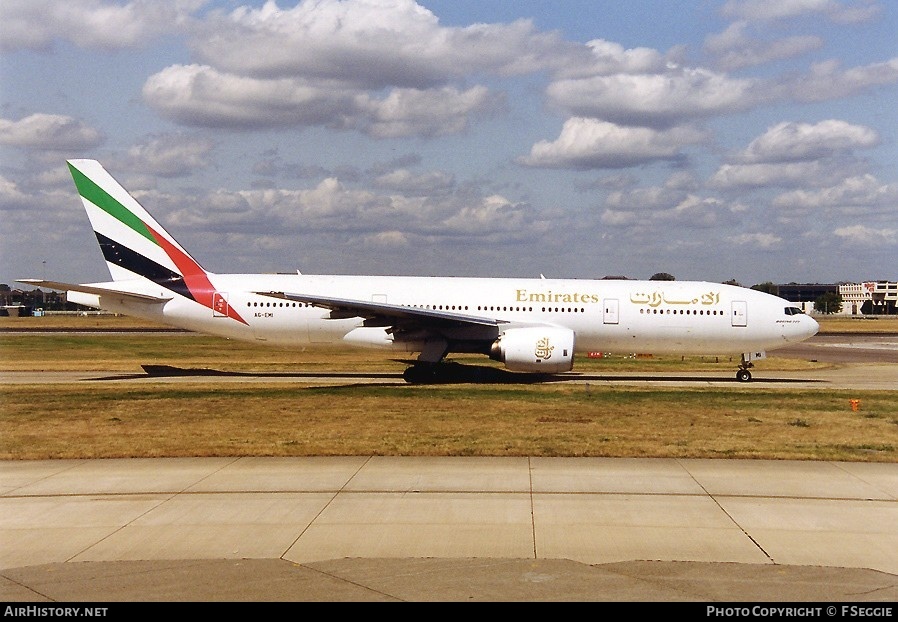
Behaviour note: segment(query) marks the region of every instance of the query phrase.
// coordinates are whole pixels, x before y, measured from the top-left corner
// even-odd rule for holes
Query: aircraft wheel
[[[751,373],[746,369],[739,369],[736,374],[736,379],[741,382],[747,382],[751,380]]]

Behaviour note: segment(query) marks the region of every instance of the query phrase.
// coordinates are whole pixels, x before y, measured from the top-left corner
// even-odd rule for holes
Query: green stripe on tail
[[[99,186],[69,163],[67,163],[79,194],[130,228],[157,245],[156,240],[143,221],[135,215]]]

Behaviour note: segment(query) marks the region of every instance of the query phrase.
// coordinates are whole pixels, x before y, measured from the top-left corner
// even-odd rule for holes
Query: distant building
[[[850,315],[893,315],[898,313],[898,282],[880,280],[857,283],[848,283],[839,285],[838,293],[842,296],[843,302],[842,314]]]
[[[839,285],[839,293],[843,300],[843,305],[842,314],[855,315],[860,314],[864,303],[869,300],[872,300],[872,292],[874,288],[874,282],[866,282],[862,283],[847,283]]]
[[[838,293],[842,298],[842,310],[835,312],[844,315],[891,315],[898,314],[898,282],[879,280],[856,283],[826,284],[799,284],[795,283],[776,285],[772,293],[797,304],[807,313],[814,312],[814,302],[825,293]]]
[[[46,291],[39,289],[24,290],[17,288],[12,288],[7,284],[0,283],[0,316],[12,315],[18,309],[18,315],[31,315],[33,309],[41,308],[47,310],[60,311],[64,310],[68,311],[86,309],[86,307],[67,302],[66,292]]]
[[[814,302],[825,293],[838,293],[838,285],[834,284],[804,284],[790,283],[776,285],[774,289],[771,293],[796,304],[806,313],[812,313],[814,310]]]
[[[834,293],[838,292],[838,286],[834,284],[801,284],[791,283],[789,284],[781,284],[776,286],[776,295],[789,301],[794,302],[809,302],[813,303],[819,297],[827,293]]]
[[[0,317],[11,317],[30,316],[33,312],[32,308],[24,305],[2,305],[0,308]]]

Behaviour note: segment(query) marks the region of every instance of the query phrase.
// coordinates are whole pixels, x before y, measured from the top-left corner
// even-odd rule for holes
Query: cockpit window
[[[801,314],[805,313],[799,308],[795,307],[787,307],[784,309],[786,315],[794,315]]]

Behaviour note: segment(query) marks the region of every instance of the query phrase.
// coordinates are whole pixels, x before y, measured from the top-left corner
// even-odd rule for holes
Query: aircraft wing
[[[368,326],[388,326],[405,323],[416,324],[422,327],[484,327],[495,328],[507,322],[494,318],[473,316],[447,311],[405,306],[379,302],[336,298],[314,295],[298,294],[283,292],[254,292],[260,295],[306,303],[331,310],[331,317],[335,319],[354,317],[364,317]]]
[[[160,297],[126,291],[107,287],[100,284],[75,284],[37,279],[19,279],[17,282],[38,287],[44,287],[55,290],[80,292],[102,296],[113,296],[126,299],[131,301],[143,303],[161,303],[172,299],[169,297]]]

